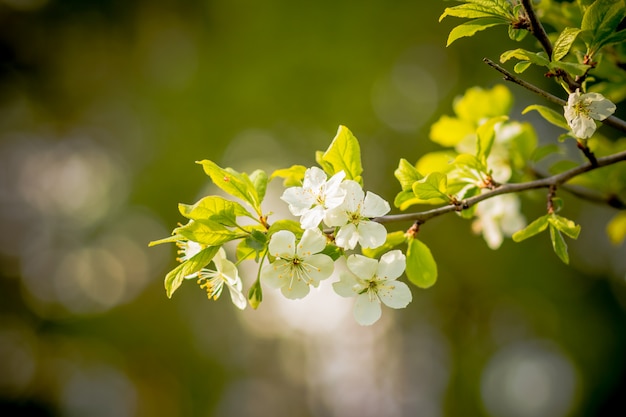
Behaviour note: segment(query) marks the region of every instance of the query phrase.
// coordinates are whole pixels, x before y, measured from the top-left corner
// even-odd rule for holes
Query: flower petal
[[[301,239],[297,246],[296,253],[301,257],[306,257],[312,254],[320,252],[325,248],[326,244],[326,238],[319,229],[315,228],[311,229],[307,229],[305,230]]]
[[[386,253],[381,257],[376,274],[380,280],[394,280],[401,276],[406,267],[406,256],[399,250],[393,250]]]
[[[347,180],[342,183],[342,186],[346,192],[345,200],[342,206],[350,213],[359,213],[362,207],[364,198],[364,193],[360,184],[355,181],[351,180]]]
[[[343,205],[339,206],[339,207],[332,209],[326,211],[324,218],[324,223],[331,227],[342,226],[346,225],[349,221],[348,215]]]
[[[354,254],[349,256],[346,262],[348,268],[356,277],[366,281],[372,279],[377,271],[378,265],[378,261],[374,259],[363,256],[363,255]]]
[[[275,262],[265,265],[261,271],[261,280],[270,287],[275,289],[280,288],[288,284],[288,283],[292,278],[292,270],[291,272],[292,263],[278,258]]]
[[[301,279],[292,279],[288,284],[281,287],[281,291],[286,298],[291,299],[299,299],[305,297],[309,293],[310,289],[309,285]]]
[[[341,272],[339,281],[333,283],[334,292],[343,297],[352,297],[357,296],[359,292],[365,288],[359,283],[354,275],[348,271]]]
[[[309,167],[305,172],[303,183],[303,189],[313,189],[318,190],[326,183],[327,177],[326,173],[321,169],[317,167]]]
[[[382,314],[382,310],[380,304],[380,300],[376,296],[371,297],[367,292],[357,296],[353,312],[355,320],[361,325],[370,325],[378,321]]]
[[[272,256],[276,257],[287,258],[293,258],[295,253],[296,247],[295,243],[296,239],[295,235],[291,232],[286,230],[280,230],[272,235],[270,242],[268,246],[269,252]]]
[[[381,197],[374,193],[368,191],[365,197],[361,214],[364,217],[370,218],[382,216],[386,214],[390,211],[390,206],[388,202]]]
[[[318,227],[318,226],[323,219],[325,214],[325,211],[323,207],[319,205],[317,205],[312,208],[301,212],[300,224],[303,229],[310,229]]]
[[[348,250],[354,249],[358,243],[360,235],[358,229],[354,224],[350,223],[340,228],[335,239],[335,244],[339,247]]]
[[[288,203],[290,212],[296,216],[302,215],[302,213],[309,209],[315,202],[315,197],[312,193],[308,192],[302,187],[290,187],[285,190],[280,198],[284,201]]]
[[[241,281],[238,281],[240,285],[237,287],[230,284],[228,282],[226,283],[229,289],[230,294],[233,304],[237,307],[242,310],[246,308],[247,302],[245,297],[241,291]]]
[[[383,303],[389,307],[394,309],[405,308],[412,300],[412,295],[410,289],[404,282],[398,281],[393,281],[377,287],[378,293],[377,291],[378,296]]]
[[[305,276],[306,282],[317,287],[319,281],[330,277],[334,269],[334,263],[331,257],[324,254],[315,254],[306,258],[300,265],[303,275]]]
[[[616,108],[615,104],[598,93],[589,93],[585,95],[587,95],[590,100],[588,107],[589,112],[589,116],[597,120],[603,120],[610,116],[615,112]]]
[[[370,221],[360,221],[358,228],[358,240],[363,248],[376,248],[382,246],[385,242],[387,235],[387,231],[385,227],[381,224],[376,222]]]

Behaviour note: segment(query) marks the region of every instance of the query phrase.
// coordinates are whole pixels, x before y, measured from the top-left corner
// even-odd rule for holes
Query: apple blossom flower
[[[412,295],[408,286],[397,279],[404,272],[406,265],[406,256],[399,250],[393,250],[384,254],[379,261],[361,255],[355,254],[348,256],[346,264],[348,270],[340,274],[340,281],[333,283],[333,288],[338,295],[345,297],[357,296],[353,312],[356,322],[362,325],[370,325],[376,322],[382,315],[381,302],[394,309],[405,308],[412,300]]]
[[[272,288],[280,288],[285,298],[296,299],[302,298],[310,292],[310,285],[317,287],[320,281],[329,277],[334,269],[333,260],[327,255],[319,253],[326,247],[326,239],[318,228],[305,230],[300,240],[296,245],[296,236],[291,231],[281,230],[273,234],[268,245],[269,254],[277,259],[273,262],[264,266],[261,271],[261,280]]]
[[[569,126],[575,136],[581,139],[586,139],[591,137],[596,129],[596,125],[595,120],[604,120],[615,112],[616,106],[602,95],[598,93],[583,93],[582,95],[578,89],[569,95],[567,104],[564,108],[564,115]]]
[[[488,246],[492,249],[498,249],[501,245],[505,236],[509,237],[517,231],[525,227],[526,221],[520,210],[520,201],[518,196],[513,194],[503,194],[480,202],[476,208],[476,218],[472,225],[474,231],[482,234]]]
[[[246,308],[246,299],[242,292],[242,282],[237,269],[236,265],[227,259],[224,249],[220,248],[212,260],[216,270],[205,268],[201,269],[198,273],[185,278],[197,276],[197,281],[201,288],[204,288],[207,292],[208,297],[217,300],[221,294],[224,284],[228,287],[233,304],[240,309]]]
[[[346,192],[345,200],[342,205],[326,212],[324,222],[331,227],[340,227],[335,239],[335,245],[345,249],[354,249],[358,243],[364,248],[375,248],[384,244],[387,234],[385,226],[370,219],[382,216],[390,211],[389,203],[379,196],[369,191],[365,194],[360,185],[352,180],[345,180],[341,186]]]
[[[339,186],[346,175],[344,171],[340,171],[327,180],[327,176],[325,172],[319,168],[315,167],[310,167],[305,172],[302,187],[291,187],[285,190],[280,199],[288,203],[290,212],[294,215],[301,216],[300,220],[302,229],[308,229],[317,227],[324,217],[327,210],[337,207],[343,202],[345,195],[345,191]]]

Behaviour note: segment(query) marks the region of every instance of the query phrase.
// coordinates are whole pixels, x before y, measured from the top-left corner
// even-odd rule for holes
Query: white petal
[[[390,211],[390,206],[388,202],[381,197],[374,193],[368,191],[365,197],[363,207],[360,214],[364,217],[371,218],[382,216],[386,214]]]
[[[340,280],[333,283],[334,292],[343,297],[352,297],[357,295],[364,287],[359,283],[354,275],[348,271],[340,273]]]
[[[275,257],[289,258],[293,258],[296,249],[296,245],[295,243],[296,239],[295,235],[291,232],[286,230],[280,230],[272,235],[270,242],[268,246],[270,254]]]
[[[227,286],[228,286],[232,302],[237,307],[242,310],[246,308],[247,301],[245,297],[241,291],[241,285],[237,286],[230,285],[227,281]],[[238,284],[241,284],[240,280]]]
[[[359,183],[352,180],[347,180],[342,183],[342,186],[346,192],[345,200],[344,201],[343,206],[348,212],[353,213],[359,213],[362,207],[364,198],[364,193]]]
[[[306,229],[310,229],[318,227],[318,226],[323,219],[325,214],[325,211],[323,207],[318,205],[310,209],[302,211],[302,216],[300,219],[301,228]]]
[[[369,280],[374,277],[377,271],[378,265],[378,261],[374,259],[363,256],[364,255],[353,254],[348,257],[347,262],[347,266],[350,271],[359,278],[365,280]]]
[[[307,192],[301,187],[290,187],[285,190],[280,198],[284,201],[288,203],[290,212],[296,216],[300,216],[307,210],[315,203],[315,196],[309,192]]]
[[[326,211],[324,218],[324,223],[330,227],[343,226],[347,224],[349,220],[347,213],[342,204],[339,207],[332,209]]]
[[[399,250],[393,250],[386,253],[381,257],[376,274],[380,280],[394,280],[402,275],[406,267],[406,256]]]
[[[308,257],[304,260],[300,266],[302,272],[305,276],[308,283],[317,287],[319,281],[330,277],[334,269],[334,262],[328,255],[322,254],[316,254]]]
[[[376,222],[370,221],[361,221],[358,226],[358,232],[359,236],[358,240],[363,248],[376,248],[382,246],[385,242],[387,235],[387,231],[385,227],[381,224]]]
[[[262,282],[272,288],[280,288],[288,284],[292,277],[291,268],[293,264],[292,263],[278,258],[276,261],[263,267],[261,271],[261,278]]]
[[[309,293],[310,289],[309,285],[301,280],[295,279],[291,281],[290,280],[289,284],[282,287],[281,291],[286,298],[291,299],[299,299],[305,297]]]
[[[296,253],[301,257],[306,257],[316,253],[321,252],[325,248],[326,244],[326,238],[319,229],[315,228],[305,230],[301,239],[297,247]]]
[[[326,173],[321,169],[317,167],[311,167],[306,170],[303,181],[303,188],[308,189],[313,189],[317,190],[321,187],[326,183],[327,177]]]
[[[492,217],[483,216],[480,220],[482,229],[482,233],[485,240],[490,249],[496,250],[500,247],[503,241],[503,236],[501,231],[497,224]]]
[[[600,94],[596,93],[589,93],[588,95],[591,100],[588,107],[589,112],[589,116],[597,120],[604,120],[615,112],[616,108],[615,104],[609,100],[605,98]]]
[[[356,320],[360,325],[370,325],[376,322],[382,314],[379,297],[370,297],[367,292],[357,296],[353,313]]]
[[[340,247],[349,250],[355,248],[359,240],[360,235],[358,230],[354,224],[350,223],[340,228],[335,239],[335,244]]]
[[[325,187],[325,208],[330,209],[335,208],[339,206],[344,202],[346,193],[345,189],[341,187],[341,183],[345,177],[345,171],[341,171],[334,175],[328,182]]]
[[[378,296],[383,303],[389,307],[394,309],[405,308],[412,300],[412,295],[408,286],[404,282],[398,281],[392,281],[378,286]]]
[[[595,121],[591,118],[587,116],[580,114],[572,120],[569,124],[575,136],[582,139],[586,139],[591,137],[596,130],[596,126]]]

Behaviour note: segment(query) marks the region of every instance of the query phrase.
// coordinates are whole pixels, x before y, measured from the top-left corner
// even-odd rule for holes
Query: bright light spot
[[[554,417],[565,416],[572,407],[576,399],[576,390],[578,385],[576,369],[566,356],[552,345],[547,343],[518,343],[499,351],[488,363],[482,377],[481,390],[483,402],[488,412],[495,417]]]

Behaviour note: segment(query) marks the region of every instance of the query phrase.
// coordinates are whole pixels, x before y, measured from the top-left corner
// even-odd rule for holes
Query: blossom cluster
[[[332,229],[334,245],[344,250],[353,250],[358,244],[363,248],[378,248],[385,243],[387,231],[383,225],[371,219],[382,216],[390,211],[389,203],[375,193],[364,191],[358,182],[347,179],[343,170],[329,178],[324,171],[316,167],[306,169],[302,185],[288,188],[280,198],[287,203],[291,213],[299,217],[300,225],[304,232],[298,241],[294,232],[282,230],[273,234],[268,245],[269,255],[275,260],[262,268],[261,279],[270,287],[279,288],[284,296],[290,299],[298,299],[308,295],[311,286],[317,287],[320,281],[329,278],[334,271],[334,261],[329,255],[322,253],[328,242],[327,236],[320,230],[320,226]],[[381,314],[381,302],[392,308],[403,308],[412,300],[411,292],[406,284],[394,281],[405,271],[406,259],[398,249],[385,254],[379,262],[361,255],[351,255],[347,261],[348,270],[342,273],[338,282],[333,285],[339,296],[357,296],[354,311],[355,318],[360,324],[368,325],[377,321]]]

